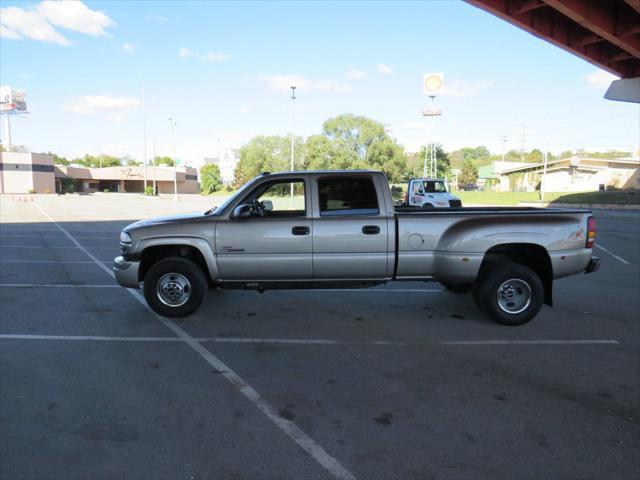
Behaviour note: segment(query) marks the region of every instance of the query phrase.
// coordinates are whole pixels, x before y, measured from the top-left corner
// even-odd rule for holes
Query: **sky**
[[[321,132],[324,120],[343,113],[362,115],[378,120],[410,152],[435,139],[448,151],[465,146],[486,145],[494,154],[502,152],[501,136],[507,135],[506,149],[521,149],[523,132],[525,149],[540,148],[556,152],[580,148],[591,150],[640,147],[640,105],[604,100],[603,96],[613,76],[576,57],[462,1],[261,2],[173,2],[169,1],[29,2],[2,0],[0,15],[0,84],[27,91],[28,116],[12,118],[12,143],[26,145],[33,151],[50,151],[69,157],[103,153],[144,159],[145,127],[147,157],[172,154],[172,134],[169,118],[174,119],[176,157],[195,166],[223,148],[238,148],[255,135],[290,135],[295,107],[295,133],[304,137]],[[435,101],[444,115],[431,121],[420,114],[432,102],[422,91],[422,74],[433,72],[444,73],[444,91]],[[294,108],[288,86],[297,85]]]

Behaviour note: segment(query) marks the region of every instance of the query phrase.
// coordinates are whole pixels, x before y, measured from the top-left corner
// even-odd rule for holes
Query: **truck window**
[[[428,193],[446,193],[446,188],[444,182],[440,181],[425,181],[424,183],[425,191]]]
[[[249,203],[256,199],[264,204],[266,202],[270,205],[270,209],[265,212],[265,217],[277,217],[306,216],[305,189],[305,185],[303,180],[295,180],[287,179],[285,180],[270,182],[259,187],[246,197],[242,203]],[[293,190],[293,197],[290,195]]]
[[[320,216],[327,216],[350,215],[375,215],[379,214],[379,210],[377,194],[373,181],[369,178],[327,178],[318,180]]]

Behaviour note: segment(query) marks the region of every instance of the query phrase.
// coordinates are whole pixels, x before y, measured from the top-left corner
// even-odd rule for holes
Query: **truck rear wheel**
[[[171,257],[159,261],[151,266],[144,279],[144,284],[143,288],[145,299],[152,310],[159,315],[169,317],[185,317],[195,312],[202,302],[207,286],[206,278],[201,268],[193,262],[187,259],[179,257]]]
[[[544,287],[541,279],[534,271],[522,265],[510,262],[496,265],[493,269],[485,273],[479,281],[477,292],[477,300],[484,308],[484,312],[497,322],[503,325],[514,326],[525,324],[536,316],[542,306],[544,298]]]

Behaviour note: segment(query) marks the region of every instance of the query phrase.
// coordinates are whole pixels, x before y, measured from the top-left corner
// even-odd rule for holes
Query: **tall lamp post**
[[[169,121],[172,133],[173,160],[174,164],[174,200],[176,201],[178,200],[177,183],[177,161],[175,149],[175,128],[177,125],[173,119],[169,116]]]
[[[295,126],[295,94],[296,86],[291,86],[292,113],[292,119],[291,142],[291,171],[294,172],[294,144],[295,132],[294,134]],[[293,211],[294,195],[294,185],[295,184],[291,183],[290,188],[290,207]]]

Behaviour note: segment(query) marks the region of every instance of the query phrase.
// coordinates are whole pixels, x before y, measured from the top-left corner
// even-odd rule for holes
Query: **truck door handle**
[[[310,235],[309,234],[311,229],[307,226],[294,226],[292,229],[292,234],[298,236]]]
[[[362,233],[366,235],[372,235],[379,234],[380,232],[380,227],[376,225],[367,225],[362,227]]]

